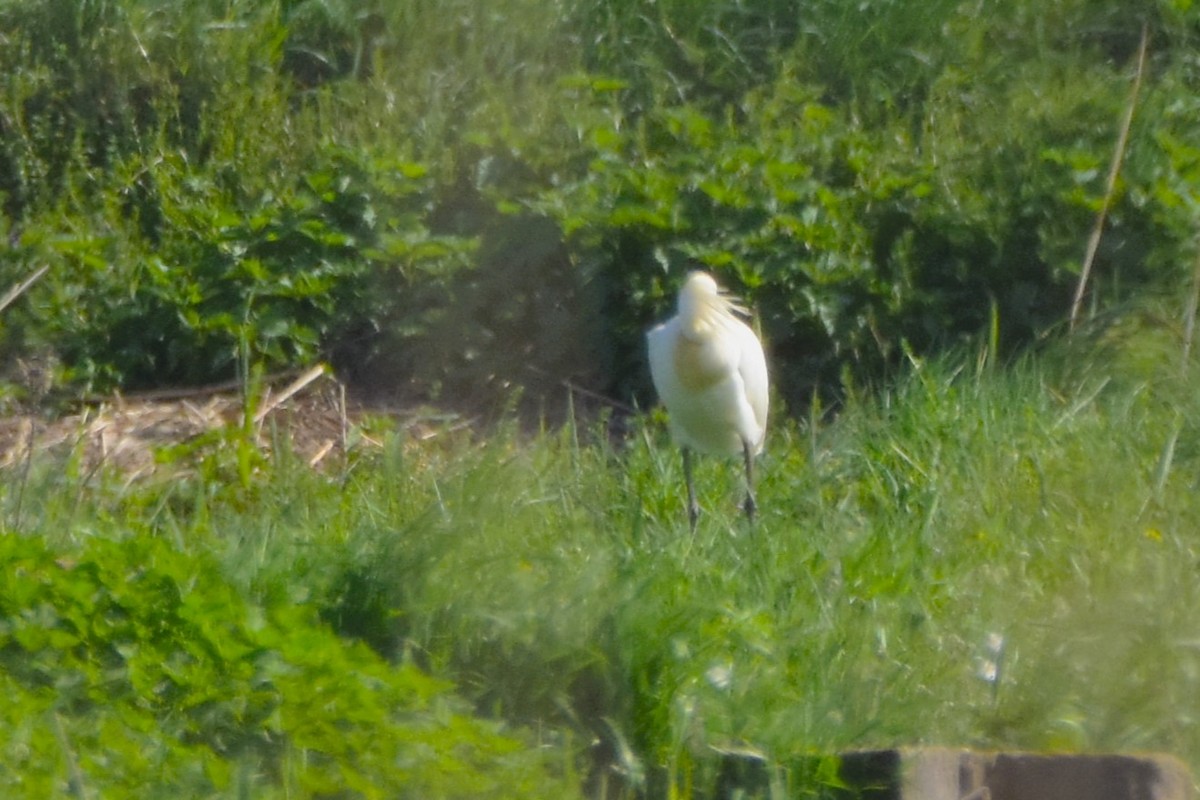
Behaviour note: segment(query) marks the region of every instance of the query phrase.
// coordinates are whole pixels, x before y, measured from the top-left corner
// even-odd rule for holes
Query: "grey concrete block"
[[[1193,782],[1188,768],[1176,758],[1159,755],[1060,755],[1014,752],[990,752],[937,748],[915,748],[845,753],[841,758],[842,796],[870,800],[1193,800]]]

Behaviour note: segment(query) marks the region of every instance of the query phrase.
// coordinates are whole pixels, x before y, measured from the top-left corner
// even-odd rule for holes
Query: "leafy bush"
[[[1178,143],[1193,122],[1194,46],[1200,35],[1186,0],[1161,0],[1139,7],[1108,0],[1008,1],[984,17],[966,3],[824,2],[609,4],[527,0],[497,8],[469,2],[381,4],[369,1],[165,5],[144,0],[78,4],[40,0],[0,8],[8,35],[0,45],[0,185],[11,248],[0,254],[0,283],[11,284],[46,260],[55,268],[11,316],[0,349],[18,355],[38,346],[59,350],[69,376],[100,387],[201,381],[230,376],[239,357],[273,367],[327,358],[361,384],[441,402],[504,403],[523,391],[534,408],[570,383],[647,403],[642,331],[666,309],[681,273],[700,264],[715,271],[760,311],[785,401],[798,408],[817,390],[837,393],[846,377],[873,379],[893,368],[905,347],[919,354],[954,344],[996,321],[1003,344],[1020,347],[1062,320],[1101,197],[1143,23],[1150,35],[1150,71],[1095,269],[1094,306],[1123,301],[1141,286],[1177,286],[1195,221],[1162,176],[1187,169]]]
[[[94,538],[78,549],[54,550],[39,537],[10,535],[0,538],[0,561],[8,578],[0,592],[0,661],[4,692],[0,712],[7,733],[0,754],[0,780],[8,797],[48,797],[87,793],[164,797],[220,795],[378,797],[569,797],[571,788],[552,775],[532,745],[470,715],[444,684],[408,665],[388,666],[362,646],[348,646],[316,623],[309,609],[284,603],[261,608],[249,605],[207,558],[183,556],[166,542],[145,536],[119,541]]]

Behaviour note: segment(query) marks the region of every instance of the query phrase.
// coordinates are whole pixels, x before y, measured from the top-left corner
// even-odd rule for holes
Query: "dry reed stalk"
[[[1142,30],[1138,53],[1137,68],[1122,126],[1119,133],[1108,175],[1106,190],[1091,233],[1071,307],[1069,321],[1069,331],[1073,332],[1076,327],[1082,303],[1109,209],[1115,192],[1117,180],[1123,161],[1129,134],[1144,72],[1148,39],[1148,27],[1144,24]]]
[[[26,291],[44,275],[49,269],[49,265],[44,265],[38,269],[29,277],[10,288],[0,300],[0,312],[3,312],[6,308]]]
[[[279,395],[268,400],[256,413],[253,419],[254,423],[259,423],[276,408],[316,379],[325,374],[326,368],[322,363],[305,372],[282,391]]]

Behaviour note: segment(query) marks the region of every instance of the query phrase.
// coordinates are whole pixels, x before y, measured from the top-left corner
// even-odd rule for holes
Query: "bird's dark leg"
[[[687,509],[690,526],[690,529],[694,532],[697,524],[699,513],[699,506],[696,498],[693,481],[691,451],[688,447],[682,447],[682,455],[684,472],[687,492]]]
[[[747,496],[743,507],[749,521],[752,525],[754,523],[757,510],[757,505],[754,492],[753,471],[753,462],[754,456],[749,442],[743,442],[743,451],[745,467],[745,473],[747,488]]]

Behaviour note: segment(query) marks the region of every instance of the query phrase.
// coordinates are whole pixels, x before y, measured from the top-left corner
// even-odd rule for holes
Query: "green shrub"
[[[1,349],[16,356],[38,346],[59,350],[68,376],[99,388],[213,380],[230,376],[239,357],[272,368],[328,358],[355,381],[425,399],[502,407],[523,391],[532,409],[574,385],[647,403],[642,332],[667,310],[681,273],[701,265],[715,271],[760,312],[784,399],[793,408],[844,383],[888,375],[906,347],[921,353],[956,344],[996,321],[1001,342],[1015,349],[1052,330],[1064,316],[1102,196],[1143,22],[1149,32],[1151,57],[1128,154],[1095,264],[1091,306],[1118,304],[1143,287],[1177,286],[1195,223],[1171,174],[1187,172],[1180,143],[1195,120],[1193,50],[1200,34],[1184,0],[1132,6],[1109,0],[1009,1],[983,16],[964,3],[824,2],[607,4],[530,0],[493,7],[470,2],[380,4],[371,0],[162,4],[143,0],[84,3],[40,0],[0,6],[0,19],[13,33],[0,42],[0,193],[12,248],[0,253],[0,285],[10,285],[44,261],[55,269],[12,313]]]
[[[0,780],[8,797],[50,797],[74,794],[177,796],[502,797],[568,796],[572,791],[549,771],[533,744],[471,716],[442,683],[407,665],[387,665],[361,645],[347,645],[322,627],[307,608],[283,602],[262,608],[248,604],[207,557],[183,555],[165,542],[144,536],[118,541],[92,538],[79,548],[51,549],[40,537],[9,535],[0,538],[0,561],[8,578],[0,591],[0,656],[4,687],[0,711],[7,732],[0,753]]]

